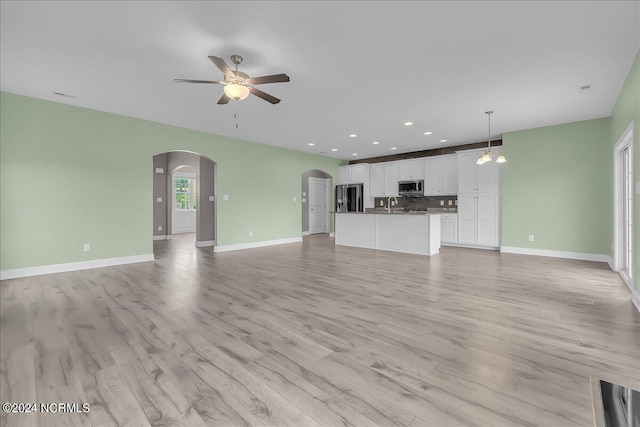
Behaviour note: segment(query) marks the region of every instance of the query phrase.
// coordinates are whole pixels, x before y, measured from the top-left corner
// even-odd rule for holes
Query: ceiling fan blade
[[[235,77],[235,75],[232,70],[231,70],[223,59],[215,56],[208,56],[208,57],[223,73],[226,77],[230,77],[231,78]]]
[[[230,98],[225,94],[222,95],[222,96],[217,103],[217,104],[222,105],[227,104],[230,100]]]
[[[196,80],[188,79],[175,79],[172,81],[179,83],[193,83],[212,84],[223,84],[223,82],[217,81]]]
[[[267,101],[273,104],[276,104],[280,102],[280,99],[274,97],[258,89],[252,87],[251,89],[250,87],[250,92],[254,95]]]
[[[290,77],[285,74],[277,74],[273,75],[254,77],[250,79],[253,84],[256,85],[269,83],[288,82],[290,81]]]

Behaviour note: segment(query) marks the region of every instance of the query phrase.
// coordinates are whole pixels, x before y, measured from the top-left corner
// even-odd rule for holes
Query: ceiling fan
[[[183,83],[218,84],[224,85],[224,93],[217,103],[221,105],[226,104],[232,99],[239,100],[247,98],[250,93],[273,104],[278,104],[281,100],[254,87],[256,85],[271,83],[289,82],[290,78],[285,74],[279,74],[255,77],[251,77],[245,73],[238,70],[238,65],[243,62],[243,57],[239,55],[233,55],[229,58],[236,66],[236,70],[232,71],[223,59],[215,56],[207,56],[224,74],[224,81],[215,81],[184,79],[174,79],[174,82]]]

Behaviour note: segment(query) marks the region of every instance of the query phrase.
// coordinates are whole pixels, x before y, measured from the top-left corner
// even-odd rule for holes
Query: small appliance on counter
[[[345,184],[343,185],[336,185],[335,193],[336,209],[335,208],[336,213],[357,212],[364,212],[363,199],[363,190],[364,184]]]
[[[406,196],[419,197],[424,196],[424,180],[411,180],[409,181],[402,181],[398,182],[398,194],[401,196]]]

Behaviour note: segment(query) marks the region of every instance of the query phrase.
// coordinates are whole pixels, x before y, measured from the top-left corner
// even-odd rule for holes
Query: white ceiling
[[[609,116],[640,45],[639,1],[430,2],[368,1],[344,2],[185,2],[94,2],[0,2],[0,90],[324,155],[346,159],[361,158],[485,140],[487,135],[486,109],[496,110],[492,118],[492,138],[504,132]],[[263,90],[283,100],[276,106],[254,97],[220,106],[216,104],[222,93],[222,86],[175,84],[173,78],[221,80],[222,74],[207,58],[208,54],[226,58],[236,53],[246,58],[240,69],[253,76],[285,72],[292,82],[259,86]],[[75,95],[77,99],[54,96],[53,91]],[[593,85],[590,91],[579,91],[585,83]]]

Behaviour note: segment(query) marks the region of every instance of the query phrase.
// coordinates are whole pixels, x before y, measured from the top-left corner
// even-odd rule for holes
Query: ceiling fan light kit
[[[479,156],[476,163],[477,165],[481,165],[485,163],[489,162],[493,160],[493,155],[490,144],[491,142],[491,133],[490,122],[491,114],[495,111],[486,111],[485,113],[488,117],[488,144],[487,148],[484,153]],[[505,163],[506,159],[504,155],[500,151],[500,155],[496,159],[496,163]]]
[[[235,71],[231,70],[223,59],[215,56],[207,57],[224,73],[224,81],[190,80],[192,79],[174,79],[174,82],[183,83],[216,84],[224,85],[222,97],[218,101],[219,105],[227,104],[231,99],[238,100],[246,99],[251,94],[252,94],[272,104],[277,104],[281,100],[254,87],[256,85],[271,83],[289,82],[290,78],[285,74],[280,74],[256,77],[252,78],[247,74],[238,70],[238,66],[243,60],[242,56],[238,55],[233,55],[229,58],[236,66]]]

